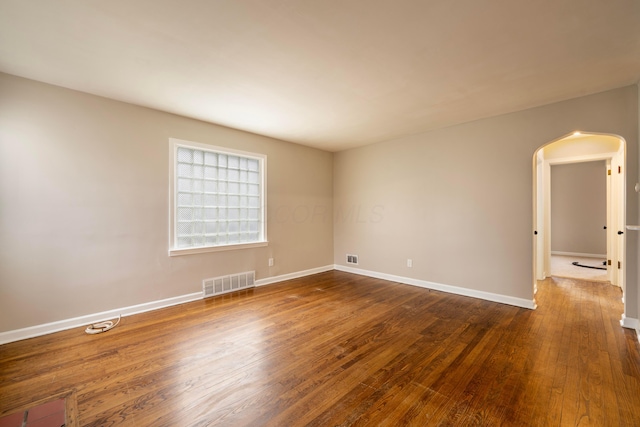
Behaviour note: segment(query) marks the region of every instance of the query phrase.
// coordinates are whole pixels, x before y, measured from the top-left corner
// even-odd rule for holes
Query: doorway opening
[[[572,274],[583,280],[588,280],[589,275],[598,277],[597,281],[606,281],[621,288],[624,301],[625,279],[624,267],[625,263],[625,172],[625,140],[617,135],[575,132],[541,146],[533,155],[533,194],[534,216],[533,263],[533,285],[535,294],[538,282],[558,273],[558,262],[572,262],[593,266],[604,266],[606,270],[593,269],[592,273],[584,273],[585,277],[580,277],[580,270],[588,270],[569,264],[576,270],[563,275]],[[580,195],[556,194],[567,189],[557,185],[565,172],[583,171],[591,170],[590,174],[598,168],[604,176],[587,184],[592,189],[580,189]],[[594,200],[604,198],[602,213],[571,210],[571,202],[564,202],[572,197],[588,199],[581,209],[589,203],[599,206]],[[564,228],[562,234],[553,228]],[[552,214],[552,206],[558,208]],[[571,257],[560,261],[559,257]],[[563,211],[561,215],[556,211]]]
[[[571,163],[554,163],[552,158],[550,168],[550,204],[551,242],[551,262],[549,276],[577,279],[592,282],[611,282],[611,272],[608,264],[606,240],[607,226],[607,174],[610,167],[607,160],[599,160]]]

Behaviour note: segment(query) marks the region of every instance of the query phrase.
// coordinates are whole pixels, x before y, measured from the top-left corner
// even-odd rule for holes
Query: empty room
[[[521,1],[151,0],[0,0],[0,426],[411,426],[640,425],[640,3],[636,1]]]

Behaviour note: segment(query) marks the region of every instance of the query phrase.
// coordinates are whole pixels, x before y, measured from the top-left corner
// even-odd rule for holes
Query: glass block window
[[[181,144],[174,144],[174,176],[173,249],[201,248],[263,242],[264,238],[264,211],[263,190],[264,156],[228,151]]]

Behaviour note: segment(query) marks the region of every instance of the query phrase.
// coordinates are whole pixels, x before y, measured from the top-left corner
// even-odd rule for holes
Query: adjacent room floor
[[[585,425],[640,426],[640,347],[635,332],[620,327],[622,308],[619,289],[608,284],[555,278],[539,282],[536,311],[335,271],[330,272],[123,318],[120,325],[107,333],[89,336],[80,328],[0,346],[0,416],[20,411],[36,402],[63,395],[72,405],[79,426],[288,426],[508,425]]]
[[[603,282],[608,282],[607,271],[593,268],[580,267],[572,264],[574,262],[578,262],[582,265],[587,265],[593,267],[605,267],[602,263],[606,259],[557,255],[551,255],[551,275],[557,277],[580,279],[588,281]]]

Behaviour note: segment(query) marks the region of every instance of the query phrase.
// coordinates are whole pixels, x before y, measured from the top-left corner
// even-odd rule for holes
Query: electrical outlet
[[[273,258],[269,258],[268,261],[268,266],[270,267],[274,266],[274,260]]]
[[[407,259],[407,267],[412,267],[412,259]]]

